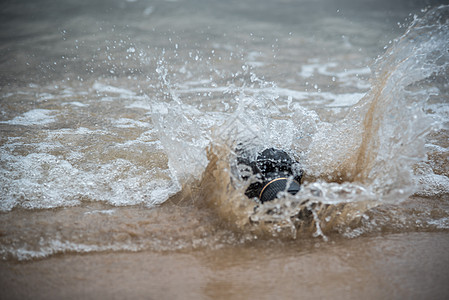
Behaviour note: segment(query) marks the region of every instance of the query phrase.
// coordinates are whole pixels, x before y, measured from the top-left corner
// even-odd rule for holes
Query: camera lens
[[[244,167],[242,168],[253,174],[255,181],[249,185],[249,186],[244,194],[250,198],[258,197],[262,203],[270,201],[278,197],[279,192],[287,192],[294,195],[299,191],[303,171],[298,167],[299,163],[294,160],[284,151],[272,148],[269,148],[260,153],[255,160],[252,161],[247,158],[238,157],[238,163]],[[247,181],[251,176],[246,175],[241,177]]]

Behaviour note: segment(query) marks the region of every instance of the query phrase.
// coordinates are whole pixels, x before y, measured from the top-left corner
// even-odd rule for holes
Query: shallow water
[[[126,253],[97,253],[88,255],[56,256],[45,260],[35,261],[24,264],[1,263],[0,273],[2,290],[8,299],[57,299],[63,297],[67,299],[142,299],[248,299],[254,297],[262,299],[294,299],[298,298],[315,299],[377,299],[381,298],[396,299],[446,299],[449,292],[447,282],[449,278],[447,249],[448,245],[447,233],[401,233],[387,236],[335,241],[331,243],[303,242],[300,249],[287,243],[281,244],[275,242],[225,248],[214,251],[155,253],[141,252],[130,255]]]
[[[66,253],[130,253],[150,251],[155,258],[162,252],[206,253],[223,250],[239,253],[245,245],[262,252],[264,243],[277,243],[289,251],[303,247],[304,243],[330,243],[351,238],[367,246],[383,235],[425,232],[446,240],[449,227],[448,99],[449,33],[449,7],[436,2],[390,1],[244,1],[116,1],[66,1],[62,4],[44,1],[7,1],[1,3],[0,142],[0,254],[9,263],[47,258]],[[243,145],[252,155],[270,146],[283,149],[299,160],[306,174],[299,193],[262,205],[244,195],[247,184],[236,169],[235,145]]]

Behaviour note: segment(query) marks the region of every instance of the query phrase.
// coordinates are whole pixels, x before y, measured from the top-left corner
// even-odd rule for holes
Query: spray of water
[[[247,68],[242,69],[243,84],[229,92],[234,109],[229,111],[201,111],[192,105],[184,103],[170,84],[165,71],[158,72],[165,87],[162,97],[166,100],[154,102],[153,117],[161,133],[161,140],[169,156],[171,169],[180,185],[198,187],[200,198],[208,206],[213,207],[226,223],[243,230],[296,237],[299,232],[325,237],[326,232],[338,231],[366,217],[365,212],[372,207],[387,203],[399,203],[418,191],[415,174],[418,164],[426,158],[426,138],[430,132],[438,131],[442,126],[425,110],[430,98],[439,95],[439,88],[428,84],[438,78],[447,80],[449,27],[448,21],[449,7],[442,6],[429,11],[422,19],[416,19],[407,30],[374,64],[370,91],[355,105],[350,107],[345,117],[335,122],[322,121],[317,113],[291,101],[281,99],[275,84],[265,82]],[[244,196],[244,191],[249,183],[242,180],[235,168],[236,155],[234,150],[237,145],[242,145],[254,155],[265,148],[276,147],[284,149],[300,161],[306,171],[305,181],[301,191],[295,196],[288,195],[269,203],[259,204]]]

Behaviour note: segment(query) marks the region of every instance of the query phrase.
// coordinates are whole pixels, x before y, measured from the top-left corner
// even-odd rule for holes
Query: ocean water
[[[0,254],[4,260],[27,261],[67,253],[203,250],[254,244],[260,240],[298,246],[303,240],[326,241],[377,236],[386,233],[449,232],[449,6],[435,1],[278,1],[152,1],[136,0],[90,1],[3,1],[0,5],[0,133]],[[269,147],[281,148],[299,160],[306,174],[300,192],[263,205],[243,195],[248,183],[241,179],[236,166],[236,145],[242,145],[252,154]]]

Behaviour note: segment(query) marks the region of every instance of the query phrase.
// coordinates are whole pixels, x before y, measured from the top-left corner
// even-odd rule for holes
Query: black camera
[[[251,183],[245,192],[245,195],[250,198],[257,197],[262,202],[270,201],[278,197],[278,193],[283,191],[295,195],[300,189],[300,184],[303,173],[298,162],[293,159],[284,151],[272,148],[268,148],[258,154],[256,159],[252,160],[244,155],[241,150],[237,160],[238,165],[241,172],[241,176],[244,180],[248,180],[254,174],[257,180]]]

